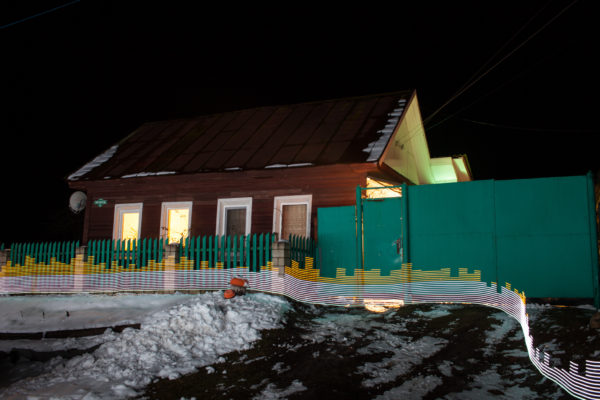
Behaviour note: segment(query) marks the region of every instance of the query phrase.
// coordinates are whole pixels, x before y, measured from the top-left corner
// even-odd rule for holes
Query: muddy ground
[[[139,399],[248,399],[252,398],[369,399],[381,398],[422,399],[569,399],[574,398],[550,380],[542,376],[529,360],[520,325],[501,311],[477,305],[412,305],[379,314],[356,308],[317,307],[293,302],[293,310],[289,312],[284,328],[263,332],[263,338],[249,350],[227,354],[220,362],[175,380],[162,379],[154,382]],[[551,352],[553,365],[568,366],[568,360],[600,359],[600,333],[588,327],[593,310],[582,308],[533,307],[528,308],[535,344]]]

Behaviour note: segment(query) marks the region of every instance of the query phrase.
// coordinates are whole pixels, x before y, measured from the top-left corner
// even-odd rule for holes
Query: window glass
[[[305,236],[307,231],[306,227],[307,221],[307,204],[293,204],[291,205],[282,205],[282,230],[281,235],[282,239],[288,239],[290,234],[296,235]]]
[[[180,239],[188,237],[189,215],[189,208],[184,208],[182,209],[168,209],[168,243],[179,243]]]
[[[124,240],[131,239],[136,239],[140,236],[138,231],[139,227],[140,213],[138,212],[122,212],[121,229],[121,235],[120,239]]]
[[[236,209],[226,209],[226,226],[225,235],[245,235],[246,231],[246,208],[238,208]]]
[[[118,240],[139,239],[141,232],[142,213],[143,205],[142,203],[129,203],[127,204],[116,204],[115,206],[113,224],[113,239]]]
[[[192,210],[192,202],[162,202],[160,237],[165,239],[169,245],[179,243],[182,238],[184,239],[188,237],[190,233]]]

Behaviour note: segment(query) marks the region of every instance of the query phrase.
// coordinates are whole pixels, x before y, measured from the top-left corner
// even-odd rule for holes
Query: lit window
[[[379,198],[402,197],[402,188],[400,187],[388,188],[391,186],[399,186],[399,185],[390,181],[368,177],[367,178],[367,188],[376,188],[378,189],[365,190],[365,197],[371,199]]]
[[[247,197],[241,198],[218,199],[216,230],[216,234],[221,236],[226,235],[230,236],[235,235],[246,235],[250,234],[251,230],[252,202],[252,197]]]
[[[281,196],[275,197],[274,202],[273,232],[278,233],[281,239],[288,240],[291,234],[307,237],[310,237],[310,222],[312,199],[312,195],[300,195],[296,196]]]
[[[119,204],[115,205],[114,221],[113,228],[113,238],[117,240],[138,239],[140,235],[141,225],[141,220],[143,204],[141,203],[132,203],[130,204]]]
[[[161,237],[167,240],[168,244],[179,243],[182,238],[188,238],[191,224],[192,206],[192,202],[166,202],[162,203],[161,222]]]

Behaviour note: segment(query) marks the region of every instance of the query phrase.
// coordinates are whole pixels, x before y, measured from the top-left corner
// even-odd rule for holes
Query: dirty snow
[[[570,399],[560,387],[542,376],[529,361],[519,323],[504,313],[478,306],[418,305],[376,314],[364,310],[303,305],[270,295],[252,294],[227,301],[217,292],[200,295],[38,296],[0,297],[0,331],[20,332],[61,329],[68,323],[69,329],[126,323],[142,323],[141,330],[127,329],[121,333],[107,331],[95,337],[28,341],[0,341],[0,351],[8,352],[13,347],[30,348],[36,351],[98,347],[70,358],[54,357],[28,369],[20,362],[9,368],[23,369],[22,378],[0,388],[0,398],[15,399],[26,398],[97,399],[137,397],[157,383],[146,386],[160,378],[189,390],[176,398],[240,397],[242,392],[255,399],[311,398],[316,393],[337,393],[338,398],[377,399],[407,398],[477,399],[493,397],[503,399]],[[477,316],[465,323],[470,312]],[[42,311],[46,319],[39,320]]]
[[[248,349],[252,343],[260,339],[260,330],[278,328],[288,307],[288,302],[277,297],[261,294],[254,294],[229,300],[224,300],[221,293],[209,293],[191,297],[189,300],[166,309],[152,313],[143,318],[141,329],[126,329],[120,334],[109,337],[96,351],[64,360],[58,356],[47,363],[43,374],[17,383],[7,388],[0,389],[0,398],[17,398],[55,395],[67,399],[116,399],[134,396],[155,378],[173,379],[222,360],[220,355],[234,351]],[[41,310],[46,304],[51,309],[56,309],[49,302],[38,305]],[[6,298],[1,298],[1,305]]]

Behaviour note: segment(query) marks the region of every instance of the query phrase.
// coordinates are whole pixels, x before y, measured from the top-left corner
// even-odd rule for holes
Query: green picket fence
[[[144,238],[146,239],[108,240],[89,240],[86,252],[86,261],[93,261],[94,265],[104,264],[108,270],[114,265],[125,268],[132,266],[139,268],[147,266],[149,261],[153,260],[157,263],[163,262],[164,240],[160,239]]]
[[[69,264],[76,254],[76,250],[79,246],[79,241],[67,241],[63,242],[24,243],[12,243],[10,249],[10,259],[12,265],[24,265],[26,257],[30,257],[34,259],[36,263],[42,263],[48,265],[53,259],[58,262]]]
[[[317,248],[316,241],[311,238],[304,237],[296,235],[290,235],[289,239],[290,245],[290,256],[291,260],[298,262],[299,268],[306,268],[306,258],[309,257],[313,259],[313,263],[312,267],[317,267]]]
[[[178,245],[176,262],[180,262],[186,258],[194,269],[199,269],[203,266],[210,268],[220,266],[224,268],[247,267],[252,271],[259,271],[261,266],[266,266],[271,259],[271,234],[260,234],[233,236],[199,236],[182,239]],[[139,268],[146,267],[151,259],[160,264],[165,256],[166,243],[164,239],[145,238],[134,240],[94,240],[89,242],[86,254],[88,260],[92,260],[95,265],[104,264],[108,270],[113,264],[125,268],[132,266]]]
[[[204,261],[207,267],[213,268],[220,264],[224,268],[248,267],[250,271],[256,272],[260,271],[260,266],[265,266],[272,260],[271,234],[267,233],[258,234],[233,236],[200,236],[182,239],[179,246],[179,255],[180,259],[184,258],[192,261],[194,269],[199,269]]]

